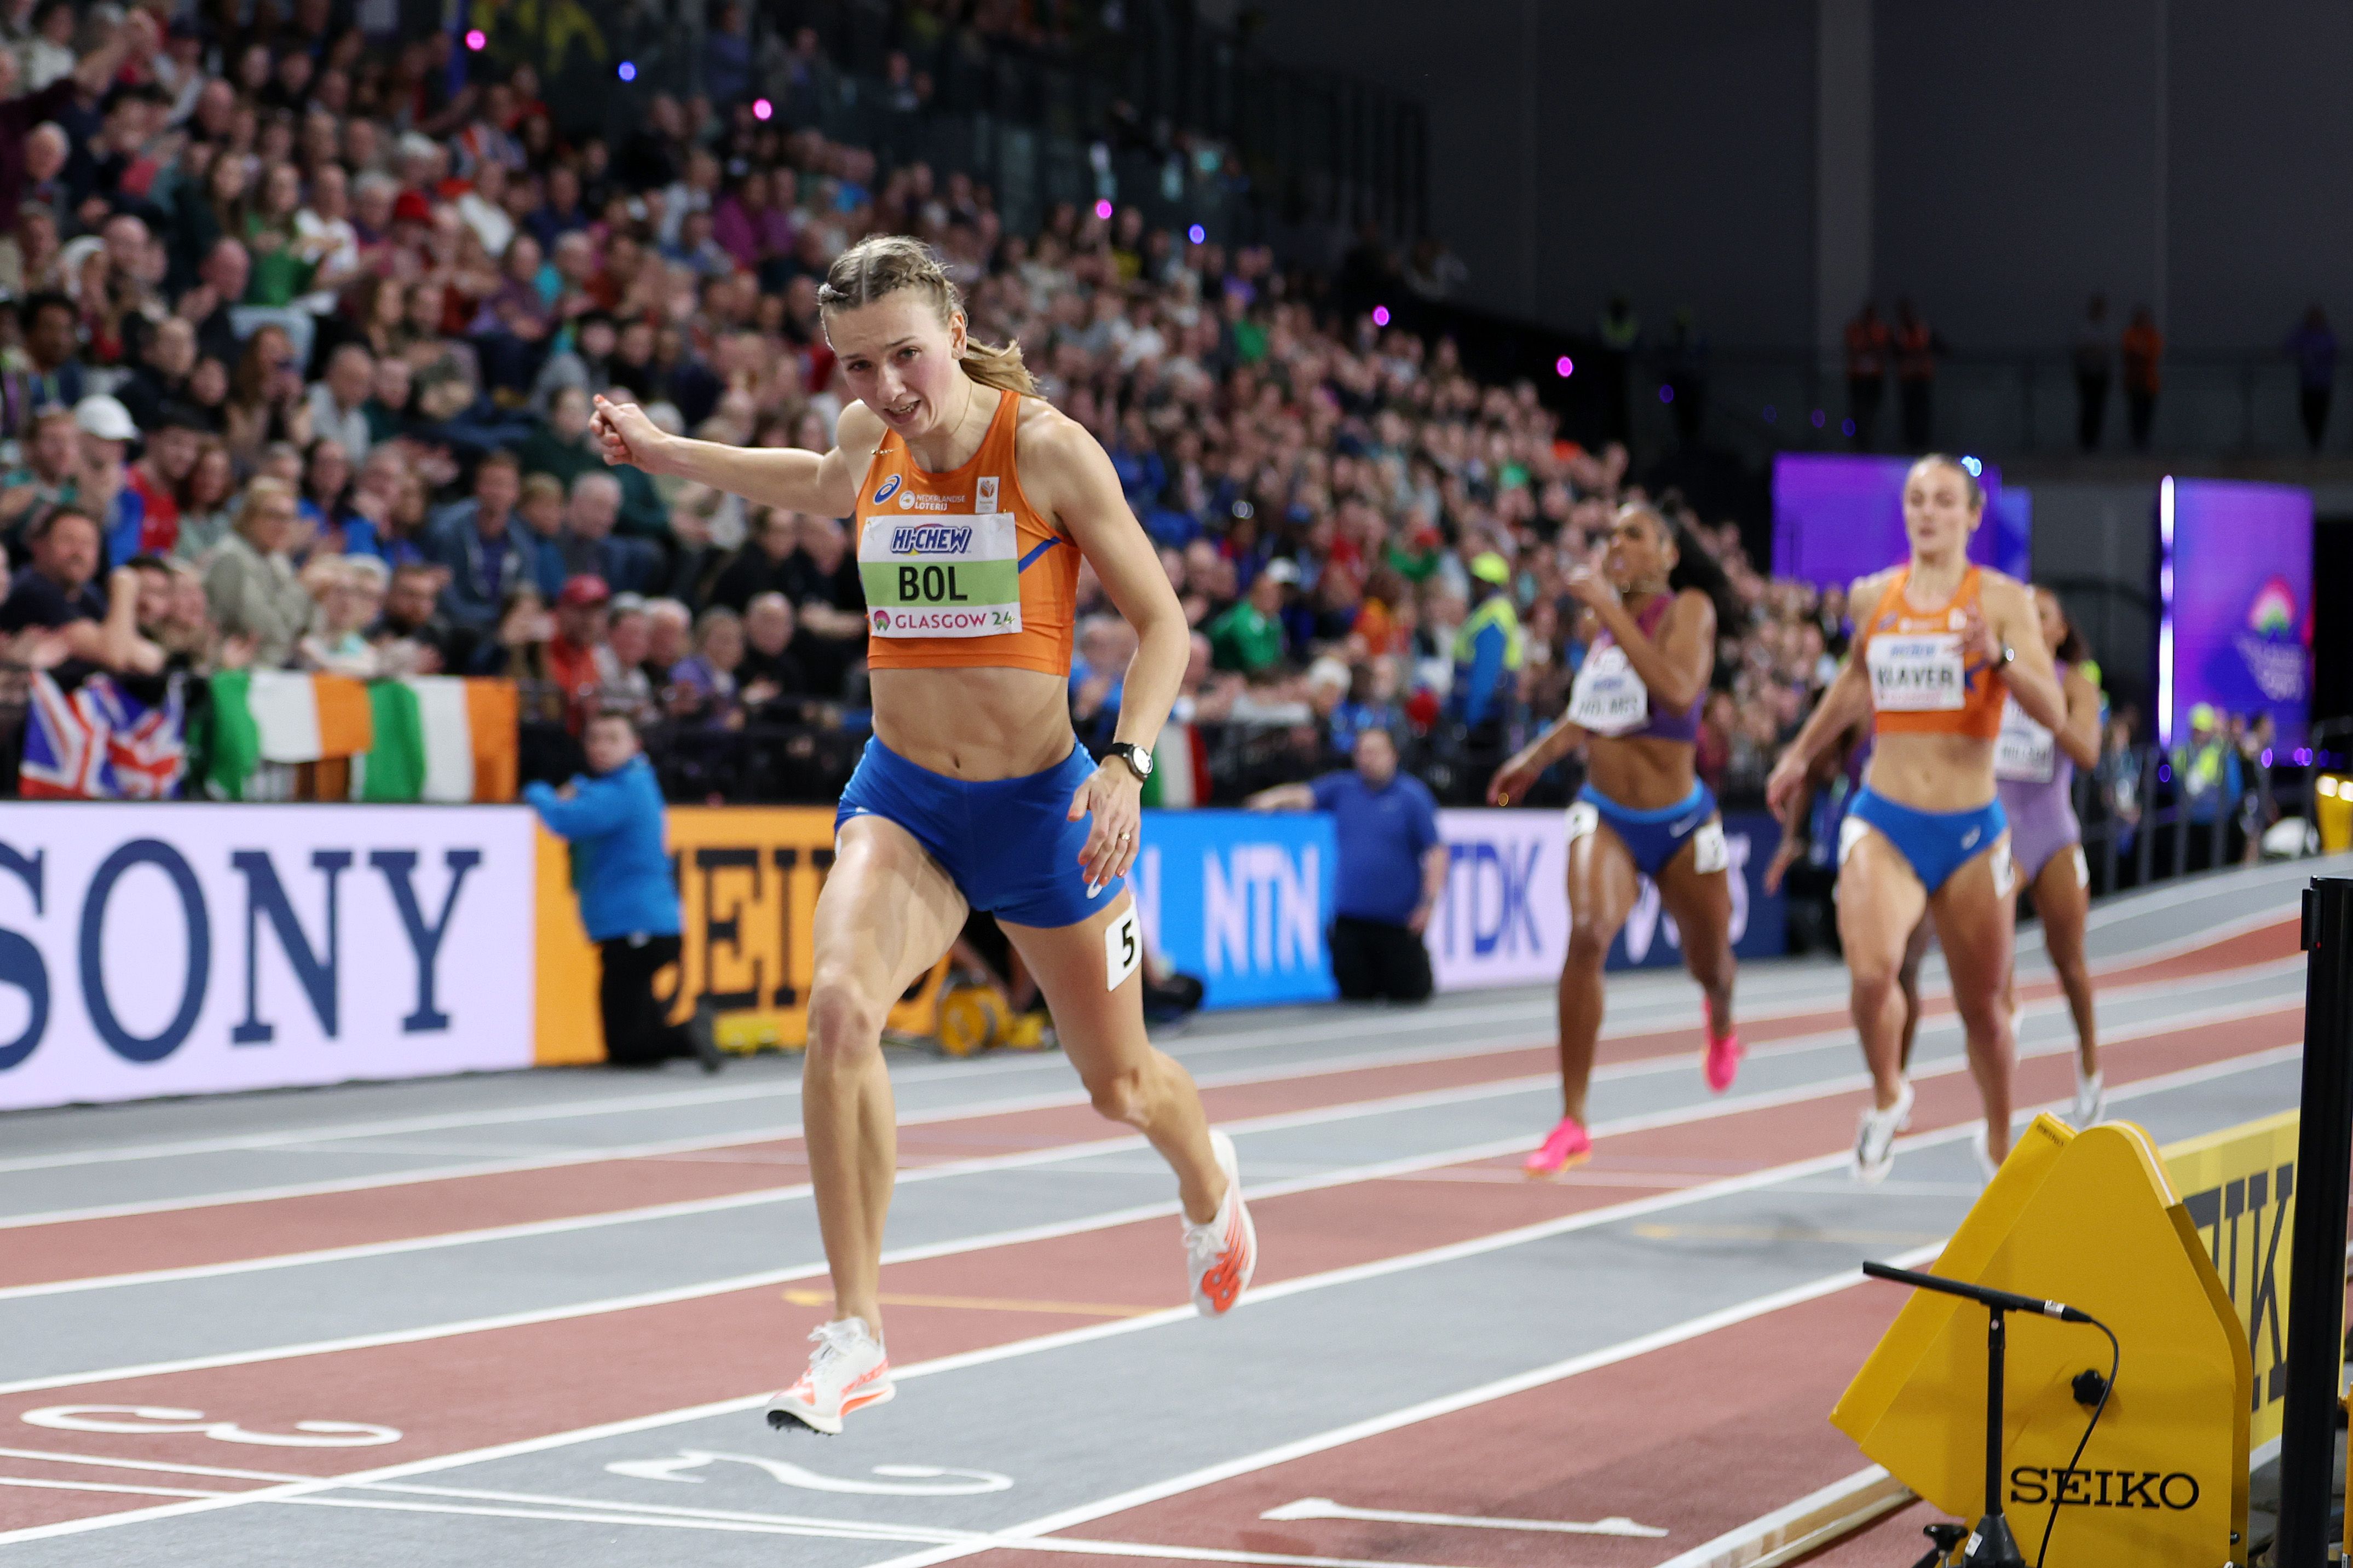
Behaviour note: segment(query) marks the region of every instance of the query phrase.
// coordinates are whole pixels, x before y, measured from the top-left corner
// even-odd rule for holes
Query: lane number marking
[[[200,1411],[179,1408],[111,1405],[47,1406],[22,1414],[25,1424],[62,1431],[130,1435],[200,1435],[216,1441],[261,1447],[335,1448],[378,1446],[398,1442],[404,1435],[399,1429],[373,1424],[309,1420],[297,1422],[292,1433],[254,1432],[232,1421],[211,1421]]]
[[[671,1458],[612,1462],[604,1467],[608,1473],[646,1480],[699,1483],[706,1478],[686,1473],[723,1462],[759,1468],[783,1485],[821,1492],[870,1496],[934,1497],[971,1496],[1007,1490],[1015,1484],[1010,1477],[986,1471],[923,1466],[886,1465],[874,1467],[871,1473],[885,1479],[876,1480],[825,1476],[781,1459],[689,1448]]]

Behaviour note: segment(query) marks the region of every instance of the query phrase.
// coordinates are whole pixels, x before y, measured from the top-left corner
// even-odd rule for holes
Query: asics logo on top
[[[880,487],[873,496],[872,504],[881,505],[901,488],[902,481],[902,476],[892,475]]]
[[[1964,850],[1973,848],[1981,837],[1982,830],[1973,826],[1961,839],[1960,846]]]

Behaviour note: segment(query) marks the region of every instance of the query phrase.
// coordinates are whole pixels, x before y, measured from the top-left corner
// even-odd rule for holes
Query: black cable
[[[2112,1347],[2111,1370],[2084,1435],[2053,1491],[2050,1514],[2037,1555],[2035,1568],[2042,1568],[2064,1490],[2065,1473],[2072,1473],[2083,1457],[2112,1396],[2120,1365],[2121,1352],[2116,1337],[2107,1326],[2086,1313],[2084,1319],[2106,1336]]]

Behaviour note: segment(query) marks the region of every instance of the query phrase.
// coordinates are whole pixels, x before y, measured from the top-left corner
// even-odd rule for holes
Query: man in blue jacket
[[[617,1066],[650,1067],[674,1058],[697,1058],[708,1073],[720,1068],[710,1004],[702,1000],[687,1025],[670,1024],[652,987],[656,973],[678,963],[681,952],[681,910],[665,843],[664,805],[652,767],[642,754],[633,720],[625,712],[603,712],[591,719],[583,739],[590,771],[556,789],[538,781],[525,786],[524,796],[550,830],[573,845],[573,875],[584,926],[601,955],[600,1005],[608,1061]]]

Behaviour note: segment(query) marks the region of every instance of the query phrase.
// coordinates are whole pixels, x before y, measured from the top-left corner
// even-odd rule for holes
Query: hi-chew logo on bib
[[[1929,711],[1962,710],[1967,701],[1967,688],[1960,634],[1948,632],[1908,635],[1878,635],[1869,642],[1866,657],[1876,707],[1885,711]]]
[[[1017,525],[1010,514],[943,515],[897,523],[873,519],[862,529],[860,541],[860,569],[874,635],[881,637],[976,637],[1006,635],[1021,630]]]

